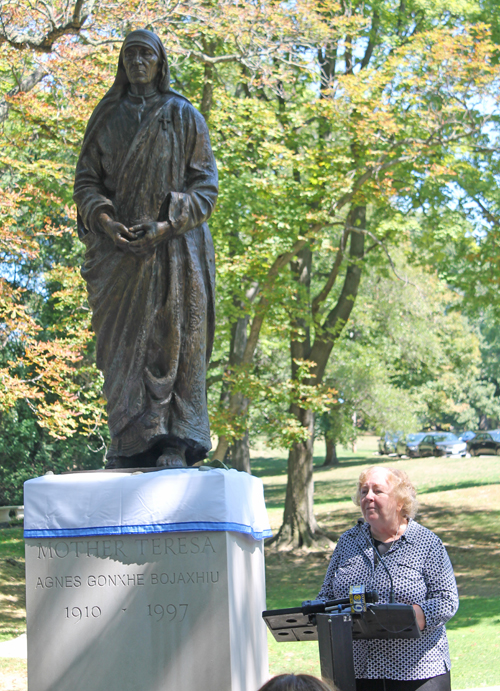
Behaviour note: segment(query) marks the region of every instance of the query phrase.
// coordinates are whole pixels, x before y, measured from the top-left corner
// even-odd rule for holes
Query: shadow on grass
[[[429,506],[422,504],[417,519],[420,523],[433,531],[443,540],[454,568],[460,595],[462,596],[487,598],[500,596],[500,510],[488,510],[482,507],[475,509],[459,506]]]
[[[274,476],[283,476],[287,474],[287,458],[272,458],[258,457],[256,458],[252,458],[251,463],[251,469],[253,474],[260,478]]]
[[[452,630],[469,627],[480,623],[487,620],[488,622],[496,625],[500,624],[500,600],[497,598],[472,598],[462,599],[457,613],[446,625],[447,629]]]
[[[2,597],[0,601],[0,639],[8,639],[19,635],[25,628],[25,581],[24,564],[20,563],[13,559],[9,558],[0,560],[0,580]]]
[[[17,636],[25,630],[25,578],[23,529],[19,527],[0,529],[0,640],[6,640]]]
[[[439,530],[435,525],[446,526],[445,530],[457,535],[460,543],[464,547],[464,538],[488,545],[491,550],[498,549],[499,545],[493,545],[492,540],[496,542],[500,541],[500,509],[487,509],[483,507],[474,508],[464,507],[459,504],[455,506],[445,505],[429,505],[421,503],[416,519],[431,525],[433,530]]]
[[[319,481],[315,479],[315,494],[314,503],[318,505],[331,503],[333,504],[351,500],[353,494],[355,490],[355,484],[351,480],[345,481],[336,479],[332,481]],[[465,481],[444,485],[439,485],[428,488],[424,486],[419,489],[418,496],[442,492],[446,492],[456,490],[470,489],[500,485],[497,481]],[[335,483],[336,496],[332,496],[326,492],[331,492],[332,482]],[[484,513],[482,510],[476,513]]]
[[[335,495],[332,495],[332,481],[319,481],[315,479],[315,485],[314,502],[315,506],[319,506],[323,504],[334,504],[351,501],[352,495],[355,488],[352,480],[334,480],[334,487]],[[268,508],[278,508],[283,506],[286,488],[285,485],[265,485],[265,492],[266,504]]]
[[[24,558],[24,546],[23,527],[12,527],[8,528],[0,529],[0,559],[5,557]]]
[[[285,487],[282,485],[267,485],[265,488],[265,493],[266,505],[268,509],[283,508],[285,499]],[[318,484],[315,488],[314,505],[319,507],[324,504],[334,504],[351,501],[353,488],[352,487],[352,483],[347,483],[347,493],[339,496],[321,496],[321,488]]]
[[[314,473],[328,472],[337,468],[355,467],[358,466],[383,464],[395,459],[387,457],[364,455],[361,454],[347,457],[339,456],[340,461],[339,465],[333,466],[323,466],[324,458],[320,456],[314,456]],[[285,476],[287,473],[287,458],[277,458],[257,457],[252,459],[251,463],[252,473],[261,478],[273,476]]]
[[[468,489],[489,486],[500,484],[498,481],[464,481],[443,485],[437,485],[430,487],[423,486],[419,487],[419,495],[463,489]]]
[[[339,456],[340,461],[338,465],[328,466],[323,466],[323,459],[320,457],[314,457],[315,462],[314,469],[314,473],[325,472],[340,468],[376,465],[380,464],[382,465],[386,465],[394,460],[399,460],[396,458],[386,457],[382,457],[378,455],[363,455],[359,455],[346,457]]]
[[[276,552],[266,549],[266,587],[267,609],[299,606],[303,600],[316,598],[324,579],[331,554],[321,553],[311,553],[304,555],[285,552]]]
[[[326,504],[337,504],[351,501],[355,488],[355,482],[351,479],[346,480],[336,479],[321,480],[321,471],[331,470],[331,468],[314,468],[315,479],[314,483],[315,487],[314,502],[316,507]],[[419,495],[425,495],[456,490],[473,489],[499,485],[496,481],[465,480],[461,482],[437,485],[432,487],[422,486],[419,490]],[[269,508],[278,508],[283,506],[286,486],[282,484],[266,485],[265,490],[266,502]],[[260,477],[284,475],[286,471],[286,467],[280,472],[275,472],[279,469],[275,467],[271,472],[258,473]],[[362,461],[357,461],[350,463],[344,463],[343,466],[366,465],[366,459]]]
[[[285,487],[282,485],[266,485],[264,490],[265,496],[265,500],[267,509],[283,508],[285,499]]]

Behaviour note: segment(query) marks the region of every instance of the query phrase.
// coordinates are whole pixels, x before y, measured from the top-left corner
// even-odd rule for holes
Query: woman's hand
[[[173,234],[173,230],[171,226],[168,222],[146,222],[130,227],[130,233],[133,234],[133,239],[128,245],[128,249],[137,254],[144,254],[149,252],[164,241]]]
[[[98,220],[103,230],[113,241],[117,246],[128,250],[131,241],[135,240],[135,235],[127,228],[122,224],[113,220],[109,215],[103,212],[99,215]]]
[[[425,623],[426,623],[424,613],[421,607],[417,604],[413,604],[412,606],[413,606],[416,616],[416,620],[419,627],[421,631],[425,628]]]

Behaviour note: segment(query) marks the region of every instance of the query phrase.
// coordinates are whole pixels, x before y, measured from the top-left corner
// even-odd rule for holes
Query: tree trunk
[[[231,454],[231,459],[232,467],[237,470],[246,472],[251,474],[251,470],[249,446],[249,433],[247,431],[242,439],[235,441],[230,448]]]
[[[19,84],[8,92],[6,96],[13,96],[19,93],[25,93],[30,91],[49,73],[43,68],[39,67],[32,73],[20,81]],[[0,124],[8,118],[9,110],[9,103],[3,96],[0,100]]]
[[[332,350],[336,341],[340,336],[348,321],[356,300],[362,273],[361,261],[364,255],[365,236],[361,231],[366,228],[366,207],[358,206],[351,209],[347,220],[351,226],[359,228],[359,232],[351,232],[349,255],[350,262],[347,269],[341,293],[335,305],[330,311],[324,320],[323,324],[318,328],[316,337],[312,346],[309,359],[316,363],[316,367],[312,373],[316,376],[315,383],[321,383]]]
[[[326,449],[325,460],[322,467],[338,466],[339,462],[336,451],[336,445],[334,441],[327,439],[325,443],[326,445]]]
[[[224,436],[219,436],[218,443],[216,449],[213,454],[211,458],[212,461],[217,460],[224,462],[227,452],[230,446],[228,439]]]
[[[309,431],[308,440],[294,444],[289,453],[287,486],[283,522],[278,534],[270,540],[268,544],[276,543],[278,549],[307,548],[313,547],[320,535],[314,514],[313,507],[314,484],[313,477],[313,442],[314,416],[311,411],[300,409],[293,410],[302,424]]]
[[[269,306],[270,299],[265,290],[260,299],[255,316],[254,316],[247,335],[247,328],[249,321],[249,316],[241,317],[245,322],[245,344],[240,359],[236,361],[232,359],[239,342],[235,331],[235,343],[231,345],[229,363],[233,363],[248,365],[252,363],[263,323],[266,315],[266,311]],[[270,289],[280,272],[304,246],[306,241],[300,238],[290,250],[278,255],[268,273],[263,288]],[[223,385],[221,395],[221,404],[225,403],[223,397],[227,395],[228,406],[230,414],[237,415],[246,414],[249,403],[248,399],[242,398],[237,392],[233,394]],[[220,437],[217,448],[212,458],[223,461],[229,446],[229,441],[224,437]],[[262,286],[254,284],[246,296],[250,301],[254,300]],[[240,406],[242,401],[246,405],[243,411]],[[318,230],[322,227],[318,225],[316,229]]]
[[[231,445],[226,437],[222,436],[219,438],[218,445],[211,459],[224,462],[227,452],[230,451],[231,457],[231,463],[233,468],[250,473],[249,435],[247,430],[242,438],[234,441]],[[247,331],[249,319],[249,315],[244,315],[235,322],[232,327],[232,334],[230,346],[229,361],[229,367],[236,366],[241,364],[248,338]],[[232,398],[231,403],[233,408],[238,411],[238,416],[244,416],[248,412],[249,400],[237,392],[231,396],[226,392],[228,402]],[[243,306],[239,304],[236,306],[240,308]]]
[[[203,92],[200,107],[200,111],[205,119],[207,121],[208,121],[213,103],[213,86],[215,74],[214,65],[208,62],[205,62],[204,67],[204,71]],[[216,45],[214,41],[207,42],[204,38],[202,40],[205,53],[211,57],[213,57],[215,53]]]
[[[202,98],[200,106],[200,111],[207,122],[209,118],[213,100],[213,89],[214,69],[213,64],[205,63],[204,70],[204,82]]]
[[[310,548],[316,546],[319,538],[323,538],[328,545],[332,542],[320,532],[314,515],[313,502],[314,491],[313,466],[314,413],[293,404],[290,410],[308,432],[306,441],[295,443],[290,450],[288,461],[288,476],[283,523],[277,535],[268,542],[268,544],[276,543],[277,549]],[[299,367],[295,360],[307,360],[311,349],[310,338],[310,329],[307,320],[300,315],[310,313],[310,282],[312,255],[310,248],[306,247],[297,254],[297,259],[290,264],[297,284],[297,301],[300,307],[299,314],[292,322],[291,359],[292,378],[297,379]]]
[[[292,362],[292,378],[296,378],[298,367],[295,363],[295,359],[310,360],[316,363],[306,383],[310,385],[321,384],[329,357],[335,343],[347,322],[355,302],[361,277],[361,263],[364,253],[364,235],[361,231],[365,229],[366,219],[366,206],[352,207],[347,222],[359,231],[350,232],[350,260],[338,301],[325,318],[322,328],[318,326],[314,343],[311,344],[309,321],[308,317],[311,313],[310,288],[312,253],[307,247],[297,253],[297,259],[291,263],[297,286],[298,317],[293,320],[291,348]],[[323,543],[332,542],[318,529],[313,510],[313,459],[314,417],[313,413],[293,405],[291,410],[308,433],[307,441],[295,444],[290,451],[288,463],[288,479],[283,522],[278,534],[267,543],[275,544],[278,549],[309,548],[318,543],[319,538]]]

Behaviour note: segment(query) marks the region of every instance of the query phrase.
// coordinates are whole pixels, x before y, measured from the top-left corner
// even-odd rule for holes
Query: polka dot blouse
[[[394,582],[395,602],[420,605],[425,615],[426,623],[420,639],[366,640],[353,641],[355,674],[357,678],[382,678],[400,680],[424,679],[443,674],[451,668],[445,624],[458,610],[458,594],[452,566],[444,546],[436,535],[411,519],[403,536],[391,546],[383,557]],[[388,603],[390,599],[390,580],[382,563],[374,561],[374,549],[370,542],[369,524],[365,523],[354,527],[341,536],[332,556],[323,585],[317,598],[332,599],[348,597],[350,585],[364,584],[367,590],[378,589],[380,603]]]

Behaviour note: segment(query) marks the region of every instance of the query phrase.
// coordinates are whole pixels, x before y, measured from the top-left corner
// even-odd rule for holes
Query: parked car
[[[396,453],[400,456],[418,457],[419,453],[419,445],[426,435],[425,431],[418,433],[410,433],[399,439],[396,445]]]
[[[467,443],[462,441],[453,433],[440,432],[438,433],[431,433],[426,435],[419,445],[419,455],[424,456],[433,456],[456,455],[465,456],[467,452]]]
[[[467,442],[467,446],[471,456],[486,455],[500,455],[500,432],[496,431],[489,432],[478,432],[473,439]]]
[[[476,436],[476,433],[472,431],[465,431],[459,435],[459,439],[462,441],[468,442]]]
[[[396,446],[398,439],[402,436],[401,433],[397,433],[385,432],[378,441],[378,453],[381,455],[388,455],[396,453]]]

